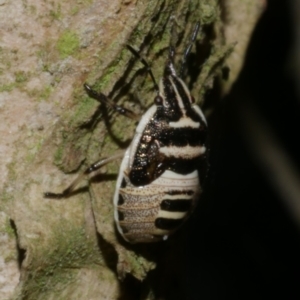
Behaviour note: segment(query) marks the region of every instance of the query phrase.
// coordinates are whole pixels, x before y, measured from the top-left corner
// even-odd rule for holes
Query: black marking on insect
[[[82,179],[100,168],[104,165],[119,158],[123,157],[116,185],[114,200],[115,221],[118,230],[125,240],[132,243],[147,242],[153,242],[167,239],[187,218],[193,210],[199,197],[201,189],[203,169],[206,165],[206,146],[207,126],[205,117],[184,83],[176,73],[174,66],[174,48],[170,47],[169,58],[166,65],[163,76],[158,86],[151,69],[145,59],[141,58],[137,51],[130,46],[126,47],[143,63],[151,77],[157,94],[154,99],[154,103],[141,118],[131,111],[115,104],[102,93],[98,93],[86,84],[84,86],[89,96],[112,108],[119,113],[135,120],[140,120],[131,144],[126,151],[101,160],[92,165],[72,183],[69,187],[59,194],[48,192],[43,195],[49,198],[60,198],[68,196]],[[189,44],[185,51],[182,63],[181,74],[199,29],[199,23],[197,23],[194,30]]]

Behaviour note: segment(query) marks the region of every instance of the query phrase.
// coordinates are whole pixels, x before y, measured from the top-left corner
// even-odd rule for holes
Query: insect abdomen
[[[165,171],[163,174],[149,185],[141,187],[135,187],[128,182],[125,188],[120,188],[118,198],[118,204],[115,208],[115,217],[118,229],[122,236],[128,241],[133,243],[146,242],[153,242],[165,239],[181,225],[193,209],[200,192],[199,183],[198,170],[186,175],[179,175],[171,171]]]

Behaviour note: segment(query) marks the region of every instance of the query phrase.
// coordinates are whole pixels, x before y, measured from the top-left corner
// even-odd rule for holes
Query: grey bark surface
[[[128,281],[122,281],[128,274],[136,279],[133,284],[142,286],[142,299],[155,299],[155,290],[146,279],[148,273],[156,267],[159,245],[128,245],[116,234],[114,225],[112,199],[120,161],[108,165],[89,181],[83,181],[73,196],[60,200],[43,199],[43,191],[60,192],[88,165],[129,145],[135,126],[134,122],[107,110],[84,92],[83,83],[88,82],[96,90],[108,95],[114,101],[140,114],[152,103],[154,95],[153,84],[144,67],[125,47],[127,43],[140,51],[150,64],[157,80],[161,77],[170,44],[176,45],[176,65],[180,65],[181,55],[196,22],[200,20],[201,28],[196,44],[206,49],[207,59],[196,53],[203,62],[202,73],[194,82],[192,92],[200,105],[206,90],[212,87],[213,78],[218,75],[226,59],[228,67],[234,71],[226,83],[221,83],[224,93],[228,91],[238,74],[243,62],[243,56],[254,26],[264,8],[264,1],[169,0],[163,1],[55,1],[4,0],[0,2],[0,105],[2,141],[0,147],[1,170],[0,229],[0,299],[137,299]],[[167,247],[177,243],[175,237]],[[241,21],[241,11],[244,15]]]

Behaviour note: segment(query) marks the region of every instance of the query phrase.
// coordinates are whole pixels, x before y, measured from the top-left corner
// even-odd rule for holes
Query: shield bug
[[[185,83],[175,71],[174,62],[174,49],[170,47],[169,55],[163,74],[158,86],[151,69],[145,59],[141,57],[133,47],[127,46],[130,51],[143,63],[152,79],[156,93],[153,105],[143,114],[141,118],[131,111],[116,104],[103,94],[95,91],[88,85],[84,85],[88,95],[103,103],[122,115],[139,121],[132,142],[126,151],[101,160],[88,167],[69,187],[59,194],[49,192],[45,193],[45,197],[54,198],[63,198],[70,194],[82,179],[110,162],[123,157],[118,175],[114,197],[114,217],[118,231],[125,240],[131,243],[154,242],[167,239],[170,234],[177,230],[192,212],[200,195],[204,170],[206,166],[206,147],[207,125],[205,118],[200,108],[196,103]],[[186,59],[190,52],[197,35],[200,25],[197,23],[183,57],[182,66],[186,63]]]

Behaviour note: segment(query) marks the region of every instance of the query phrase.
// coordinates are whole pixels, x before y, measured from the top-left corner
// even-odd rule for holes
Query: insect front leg
[[[111,162],[124,156],[124,151],[123,151],[110,157],[102,159],[96,162],[91,165],[73,181],[62,193],[59,193],[45,192],[44,195],[45,198],[59,199],[67,197],[71,194],[79,183],[85,178],[91,174],[98,170],[105,165]]]
[[[140,115],[136,114],[132,111],[128,109],[123,107],[116,104],[112,101],[106,96],[102,93],[99,93],[92,89],[89,85],[85,84],[84,83],[84,87],[86,91],[91,98],[93,98],[103,104],[106,105],[111,108],[118,113],[134,120],[140,120]]]

